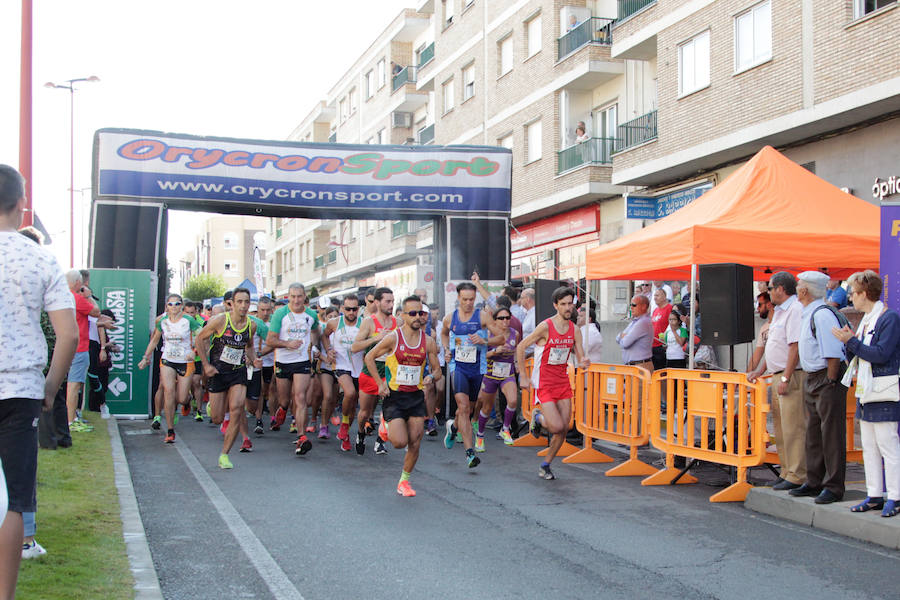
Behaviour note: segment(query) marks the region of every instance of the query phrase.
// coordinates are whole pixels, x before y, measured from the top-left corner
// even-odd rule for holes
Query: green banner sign
[[[117,329],[108,333],[109,340],[119,345],[120,351],[112,354],[106,403],[111,413],[118,416],[146,418],[150,413],[150,403],[152,372],[150,368],[139,370],[137,365],[149,341],[155,316],[151,311],[156,302],[157,280],[155,273],[147,270],[91,269],[91,288],[100,301],[101,309],[109,309],[115,314]]]

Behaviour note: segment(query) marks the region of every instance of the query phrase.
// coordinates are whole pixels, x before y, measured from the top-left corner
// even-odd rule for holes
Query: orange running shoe
[[[330,421],[332,426],[337,426],[341,425],[341,417],[340,417],[335,414],[331,417]]]
[[[379,437],[383,442],[387,442],[389,438],[387,423],[383,415],[379,424],[378,433]]]
[[[397,493],[404,497],[412,497],[416,496],[416,492],[411,486],[408,480],[404,480],[399,482],[397,486]]]
[[[349,424],[345,423],[341,423],[336,437],[340,440],[349,440]]]
[[[182,416],[189,416],[191,413],[191,409],[189,404],[185,405],[181,405],[181,412]]]
[[[166,435],[164,439],[164,443],[171,444],[175,442],[175,434],[174,432]]]

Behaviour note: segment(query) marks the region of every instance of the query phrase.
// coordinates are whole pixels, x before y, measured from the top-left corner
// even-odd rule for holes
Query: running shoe
[[[186,417],[190,415],[191,410],[189,404],[186,404],[181,406],[181,415]]]
[[[271,431],[276,431],[280,428],[276,425],[276,420],[273,416],[270,420],[270,422],[269,426]]]
[[[472,449],[468,449],[466,453],[466,460],[468,468],[475,468],[480,464],[480,460]]]
[[[154,417],[151,423],[151,428],[154,430],[159,430],[161,427],[161,417],[158,415]]]
[[[232,469],[233,465],[229,458],[227,454],[220,454],[218,461],[218,466],[222,469]]]
[[[430,437],[437,437],[437,429],[436,424],[434,419],[427,419],[425,423],[425,434]]]
[[[399,482],[397,486],[397,493],[404,497],[412,497],[416,496],[415,489],[411,488],[410,484],[408,480],[404,480]]]
[[[365,424],[364,429],[366,437],[373,435],[377,430],[373,419],[369,418]]]
[[[345,423],[341,423],[336,437],[340,440],[347,440],[349,443],[349,424]]]
[[[47,552],[36,540],[31,543],[23,543],[22,550],[22,559],[28,559],[37,558],[46,555]],[[398,491],[399,493],[399,486]]]
[[[352,446],[350,441],[349,438],[341,440],[340,449],[340,450],[344,452],[348,452],[351,450]]]
[[[330,436],[329,430],[327,425],[323,425],[319,428],[318,439],[325,440],[329,440]]]
[[[211,418],[211,410],[210,403],[208,402],[206,402],[205,408],[206,416],[210,418]]]
[[[358,455],[364,455],[366,446],[365,442],[365,438],[358,435],[357,437],[357,441],[355,445],[355,449]]]
[[[452,449],[455,442],[456,431],[454,431],[454,419],[448,419],[445,424],[446,432],[444,438],[444,444],[447,449]]]
[[[479,453],[481,453],[485,452],[485,445],[484,438],[482,437],[476,437],[475,444],[475,451]]]
[[[457,432],[455,439],[456,442],[461,443],[463,442],[463,438],[461,433],[459,432]]]
[[[331,417],[330,421],[331,425],[336,427],[340,425],[341,425],[341,417],[336,414],[335,414]]]
[[[296,425],[296,421],[292,418],[291,424],[290,424],[289,428],[289,432],[292,433],[297,433],[298,429]]]
[[[254,431],[255,434],[259,435],[263,435],[264,432],[263,423],[261,419],[257,419],[256,424]]]
[[[296,445],[295,454],[299,456],[305,455],[312,447],[312,445],[305,435],[303,435],[298,438]]]
[[[554,480],[555,477],[551,470],[549,465],[545,466],[541,465],[538,474],[540,478],[547,480]]]
[[[278,431],[283,424],[286,418],[286,412],[284,408],[279,407],[276,411],[275,415],[272,420],[270,427],[271,431]]]
[[[230,418],[225,418],[222,423],[220,428],[220,432],[224,435],[226,432],[230,424]]]
[[[505,445],[512,446],[514,443],[514,441],[509,431],[510,430],[501,430],[499,436],[503,441]]]
[[[539,418],[542,414],[539,409],[535,409],[532,414],[532,418],[530,422],[530,433],[535,437],[542,437],[542,427]]]
[[[308,424],[306,428],[306,433],[313,433],[316,431],[317,427],[317,421],[313,418]]]
[[[70,432],[81,433],[85,433],[92,432],[93,428],[79,421],[74,421],[69,424],[69,428]]]
[[[389,437],[387,423],[383,416],[379,424],[378,431],[378,435],[382,442],[388,441]]]
[[[168,433],[164,439],[164,443],[169,444],[173,444],[175,441],[175,434],[173,431],[172,433]]]
[[[376,439],[374,450],[376,455],[385,455],[389,452],[386,448],[385,443],[380,439]]]
[[[240,452],[245,453],[251,452],[252,450],[252,443],[250,439],[248,438],[244,438],[242,444],[240,448]]]
[[[179,420],[179,416],[177,410],[174,414],[173,422],[173,426],[177,426]]]
[[[203,417],[201,411],[198,409],[194,418],[195,422],[203,422]]]

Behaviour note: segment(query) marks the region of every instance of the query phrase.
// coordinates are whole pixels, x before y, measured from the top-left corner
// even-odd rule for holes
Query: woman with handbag
[[[854,374],[856,378],[857,417],[860,421],[860,427],[867,486],[867,499],[849,509],[854,512],[864,512],[875,509],[882,509],[881,517],[890,517],[900,514],[900,438],[897,433],[900,419],[900,384],[897,379],[900,368],[900,314],[888,308],[879,300],[883,285],[879,276],[874,271],[869,270],[853,274],[849,280],[853,307],[865,313],[855,333],[847,326],[832,329],[833,334],[845,344],[846,353],[851,362],[842,382],[850,388]],[[887,488],[887,500],[883,499],[884,483]]]

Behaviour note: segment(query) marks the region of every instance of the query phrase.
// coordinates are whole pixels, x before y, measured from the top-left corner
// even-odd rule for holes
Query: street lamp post
[[[81,82],[97,82],[101,80],[96,76],[91,76],[86,78],[78,78],[67,80],[63,83],[48,82],[43,85],[46,88],[67,89],[70,93],[70,185],[69,189],[70,193],[70,267],[74,269],[74,190],[74,100],[75,84]]]

